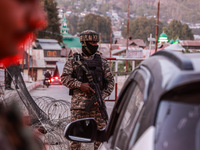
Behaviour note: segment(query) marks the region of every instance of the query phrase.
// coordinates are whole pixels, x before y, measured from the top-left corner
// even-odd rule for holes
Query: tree
[[[67,25],[69,28],[69,33],[73,35],[75,35],[77,33],[77,29],[79,18],[78,16],[72,15],[74,16],[70,16],[66,18],[67,20],[68,25],[67,23]]]
[[[37,37],[40,38],[56,39],[57,40],[60,42],[62,42],[62,36],[60,34],[60,21],[59,23],[60,19],[58,17],[57,2],[56,4],[55,0],[44,0],[44,10],[46,11],[48,20],[48,25],[44,30],[40,31],[39,32]]]
[[[181,39],[188,40],[186,39],[193,40],[194,40],[194,36],[192,32],[192,31],[187,24],[185,24],[182,26]]]
[[[187,24],[182,24],[180,21],[176,20],[172,20],[168,26],[166,32],[167,36],[168,34],[169,39],[173,39],[176,40],[178,38],[184,40],[193,40],[194,38],[192,31]]]
[[[110,35],[111,29],[110,31],[111,22],[110,18],[106,17],[103,17],[99,15],[91,14],[87,14],[89,15],[86,15],[83,22],[79,23],[78,28],[79,33],[85,30],[93,30],[101,34],[101,38],[102,42],[109,43],[110,43]]]
[[[145,17],[140,17],[130,21],[129,28],[129,36],[133,38],[134,39],[143,39],[146,43],[147,41],[147,39],[151,33],[152,34],[154,38],[155,37],[156,29],[156,20],[153,18],[148,19]],[[127,32],[127,28],[125,25],[122,31],[122,34],[124,38],[126,38]],[[164,26],[160,21],[159,24],[159,33],[161,33]]]
[[[101,4],[99,7],[99,12],[104,15],[106,15],[106,12],[108,12],[111,6],[109,5],[111,4],[104,3],[106,4]]]

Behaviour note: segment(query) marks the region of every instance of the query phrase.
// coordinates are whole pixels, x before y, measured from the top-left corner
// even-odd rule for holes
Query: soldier
[[[114,79],[112,74],[108,63],[106,59],[101,57],[100,55],[96,53],[98,48],[99,35],[97,32],[90,30],[86,30],[80,34],[80,41],[82,44],[82,53],[80,54],[75,53],[73,56],[73,59],[69,59],[66,63],[63,70],[63,74],[61,76],[61,80],[62,84],[69,88],[72,96],[71,103],[71,121],[74,121],[78,119],[92,117],[97,121],[97,125],[100,130],[106,126],[106,121],[103,119],[99,109],[99,105],[96,103],[93,104],[89,112],[86,109],[88,102],[92,101],[93,95],[97,93],[91,87],[88,80],[86,73],[80,65],[75,62],[78,61],[82,63],[90,72],[95,83],[100,87],[102,98],[103,99],[110,95],[113,90],[114,86]],[[81,148],[81,143],[75,142],[71,142],[71,149],[76,150]],[[94,142],[94,150],[98,149],[100,142]]]

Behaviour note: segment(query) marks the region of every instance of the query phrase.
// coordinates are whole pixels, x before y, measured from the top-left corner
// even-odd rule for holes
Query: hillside
[[[200,23],[200,0],[160,0],[160,19],[166,21],[169,19],[173,19],[180,20],[187,22],[196,23]],[[157,0],[130,0],[130,13],[133,14],[137,15],[142,16],[156,15],[157,7]],[[127,8],[128,0],[95,0],[98,1],[103,1],[105,6],[109,6],[110,5],[107,5],[112,3],[113,8],[117,10],[118,11],[122,11],[127,12]],[[59,3],[58,4],[67,9],[69,7],[73,8],[73,6],[69,6],[79,2],[82,4],[83,0],[55,0]],[[89,6],[89,7],[94,5],[96,1],[92,0],[84,0],[84,5],[86,5],[79,8],[83,9]],[[93,3],[92,5],[90,4]]]
[[[200,0],[160,0],[160,18],[164,20],[173,19],[186,21],[187,22],[191,22],[195,23],[200,22]],[[145,14],[152,15],[156,15],[157,4],[157,0],[131,0],[131,6],[130,4],[131,11],[136,13],[139,15]],[[112,0],[112,2],[116,4],[118,6],[122,6],[122,4],[126,4],[127,6],[127,1],[129,0],[120,0],[120,2],[117,0]]]

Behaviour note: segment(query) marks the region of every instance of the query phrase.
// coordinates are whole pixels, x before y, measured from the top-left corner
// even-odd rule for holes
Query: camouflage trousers
[[[95,119],[96,120],[98,129],[102,129],[106,126],[106,122],[105,121],[101,116],[101,114],[98,107],[94,107],[96,108],[92,108],[91,112],[89,112],[89,113],[83,110],[71,110],[71,121],[74,121],[78,119],[85,118],[91,118],[91,117]],[[69,149],[74,150],[81,150],[81,144],[80,142],[76,142],[72,141],[74,142],[70,142],[71,148]],[[97,150],[101,143],[102,142],[95,142],[94,145],[94,150]]]

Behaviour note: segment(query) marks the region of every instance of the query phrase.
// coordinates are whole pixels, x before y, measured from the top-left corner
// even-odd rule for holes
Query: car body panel
[[[148,128],[136,143],[132,149],[130,150],[154,150],[154,146],[155,134],[155,128],[156,127],[152,126]]]

